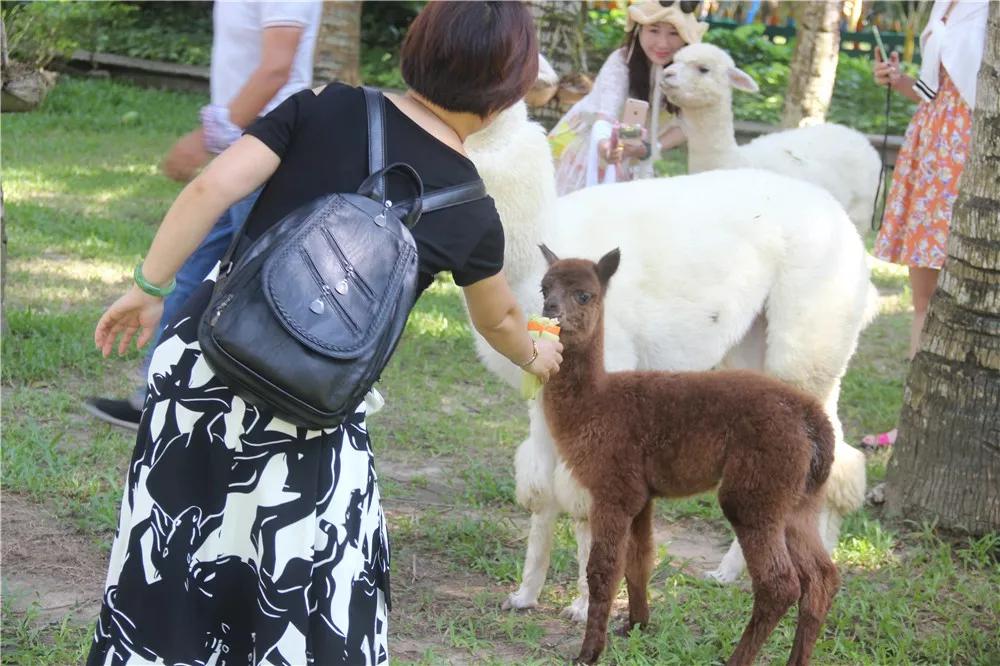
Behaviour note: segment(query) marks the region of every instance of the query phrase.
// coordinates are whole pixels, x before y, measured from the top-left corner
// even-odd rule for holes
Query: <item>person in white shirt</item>
[[[187,183],[215,156],[240,137],[245,127],[277,106],[292,94],[312,85],[313,57],[322,8],[321,0],[286,2],[260,2],[216,0],[213,10],[213,42],[210,78],[211,102],[200,110],[201,124],[175,142],[163,162],[162,169],[167,178]],[[165,299],[157,339],[196,287],[215,266],[244,222],[259,194],[259,190],[231,206],[219,219],[213,229],[176,275],[174,288]],[[139,371],[139,388],[127,399],[91,397],[83,405],[89,413],[110,423],[132,429],[138,428],[147,392],[146,382],[150,359],[148,354]]]

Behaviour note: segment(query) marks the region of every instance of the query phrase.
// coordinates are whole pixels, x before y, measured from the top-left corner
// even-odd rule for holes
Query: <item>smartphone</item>
[[[633,98],[628,98],[625,103],[621,123],[624,126],[637,126],[640,128],[645,128],[647,114],[649,109],[649,102]]]
[[[873,25],[872,28],[872,33],[876,43],[876,45],[880,52],[881,58],[883,62],[888,62],[889,59],[887,51],[884,44],[882,40],[877,26]]]

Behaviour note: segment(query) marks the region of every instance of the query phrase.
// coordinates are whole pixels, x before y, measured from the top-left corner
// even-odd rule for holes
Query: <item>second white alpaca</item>
[[[759,87],[750,76],[736,67],[731,57],[724,50],[709,44],[694,44],[680,49],[663,73],[661,85],[667,98],[681,109],[679,120],[687,139],[688,173],[695,173],[714,169],[749,167],[766,169],[815,183],[830,192],[843,206],[860,233],[864,233],[870,223],[881,164],[878,154],[863,134],[842,125],[827,123],[766,134],[744,145],[737,145],[734,136],[731,88],[757,93]]]
[[[618,275],[620,289],[609,295],[606,318],[606,365],[609,370],[636,369],[703,370],[715,367],[747,367],[763,370],[819,396],[834,425],[838,441],[823,515],[824,539],[829,550],[835,546],[841,517],[861,506],[865,487],[864,458],[844,442],[836,409],[840,381],[875,299],[861,242],[841,207],[825,192],[809,184],[759,170],[720,171],[678,178],[641,181],[593,188],[556,199],[551,160],[544,134],[520,106],[503,113],[493,126],[469,138],[466,147],[496,204],[506,231],[506,274],[526,312],[541,312],[539,285],[545,267],[536,246],[543,241],[557,253],[595,259],[608,247],[621,247],[634,261]],[[519,448],[515,459],[518,501],[533,513],[521,586],[504,605],[521,609],[535,605],[547,572],[555,520],[561,511],[576,518],[580,596],[565,610],[572,619],[584,620],[587,608],[586,561],[590,543],[587,519],[590,499],[560,461],[538,403],[529,405],[530,434]],[[477,350],[485,365],[514,386],[520,386],[520,371],[477,336]],[[723,581],[734,581],[745,566],[736,542],[714,576]]]

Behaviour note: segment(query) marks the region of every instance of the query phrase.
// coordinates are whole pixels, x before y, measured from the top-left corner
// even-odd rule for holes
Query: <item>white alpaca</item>
[[[758,92],[758,86],[750,76],[736,67],[731,57],[716,46],[701,43],[681,48],[663,73],[661,86],[667,98],[681,109],[680,122],[687,139],[688,173],[696,173],[714,169],[748,167],[765,169],[812,182],[826,189],[839,201],[862,235],[870,223],[881,164],[878,154],[861,132],[840,125],[827,123],[777,132],[762,136],[742,146],[737,145],[734,136],[731,88],[752,92]]]
[[[836,545],[841,517],[862,505],[865,486],[864,457],[843,441],[836,409],[840,381],[875,299],[861,242],[841,207],[826,192],[806,183],[759,170],[720,171],[681,178],[649,180],[587,189],[556,199],[551,159],[543,131],[527,119],[522,105],[503,113],[490,128],[468,138],[466,146],[497,205],[506,235],[505,271],[525,312],[541,312],[539,286],[544,264],[536,245],[543,240],[559,255],[595,258],[616,246],[626,256],[606,303],[606,364],[609,370],[644,369],[701,370],[722,366],[758,368],[809,391],[823,400],[839,438],[824,513],[824,536],[828,549]],[[506,600],[504,607],[534,607],[547,573],[554,523],[560,511],[568,512],[576,520],[580,596],[563,612],[576,620],[585,620],[587,607],[586,562],[591,541],[588,527],[589,495],[574,481],[560,460],[537,401],[529,405],[530,432],[516,453],[517,500],[533,512],[521,587]],[[520,385],[520,371],[476,336],[477,351],[486,366],[515,387]],[[736,542],[713,577],[725,582],[736,580],[745,565]]]

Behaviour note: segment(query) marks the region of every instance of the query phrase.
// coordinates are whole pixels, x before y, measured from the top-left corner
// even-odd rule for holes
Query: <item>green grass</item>
[[[115,525],[123,475],[133,442],[131,434],[85,417],[79,402],[90,394],[126,395],[140,354],[103,360],[92,346],[93,326],[102,309],[126,287],[133,264],[144,253],[157,223],[180,188],[158,174],[158,163],[175,139],[193,126],[200,97],[142,90],[103,81],[63,79],[38,114],[4,115],[4,189],[10,249],[7,290],[10,331],[3,340],[3,487],[54,513],[67,531],[82,534],[105,554]],[[557,523],[548,582],[535,612],[502,613],[500,603],[519,581],[528,515],[514,502],[513,453],[528,431],[524,409],[514,392],[488,374],[476,360],[458,288],[444,277],[422,298],[408,326],[405,341],[382,379],[388,407],[370,421],[393,547],[391,641],[395,664],[556,664],[574,654],[583,631],[557,614],[575,595],[576,563],[572,524],[566,517]],[[941,542],[930,528],[888,524],[868,509],[848,517],[836,558],[845,580],[815,652],[815,664],[995,664],[1000,653],[1000,571],[996,559],[1000,536],[959,543]],[[700,580],[691,565],[662,547],[651,587],[653,615],[648,631],[611,639],[604,664],[714,664],[726,658],[748,617],[751,601],[746,587],[721,588]],[[841,410],[849,440],[892,426],[901,402],[910,311],[905,272],[879,263],[873,273],[884,299],[882,315],[865,331],[843,386]],[[45,666],[79,663],[89,640],[90,624],[43,620],[38,606],[4,597],[2,644],[4,663]],[[657,505],[657,525],[720,539],[729,531],[712,496]],[[768,643],[760,663],[780,663],[790,648],[794,619],[789,616]],[[683,151],[673,151],[660,167],[673,174],[683,170]],[[870,480],[884,478],[887,457],[870,460]],[[137,111],[138,120],[123,120],[129,111]]]

